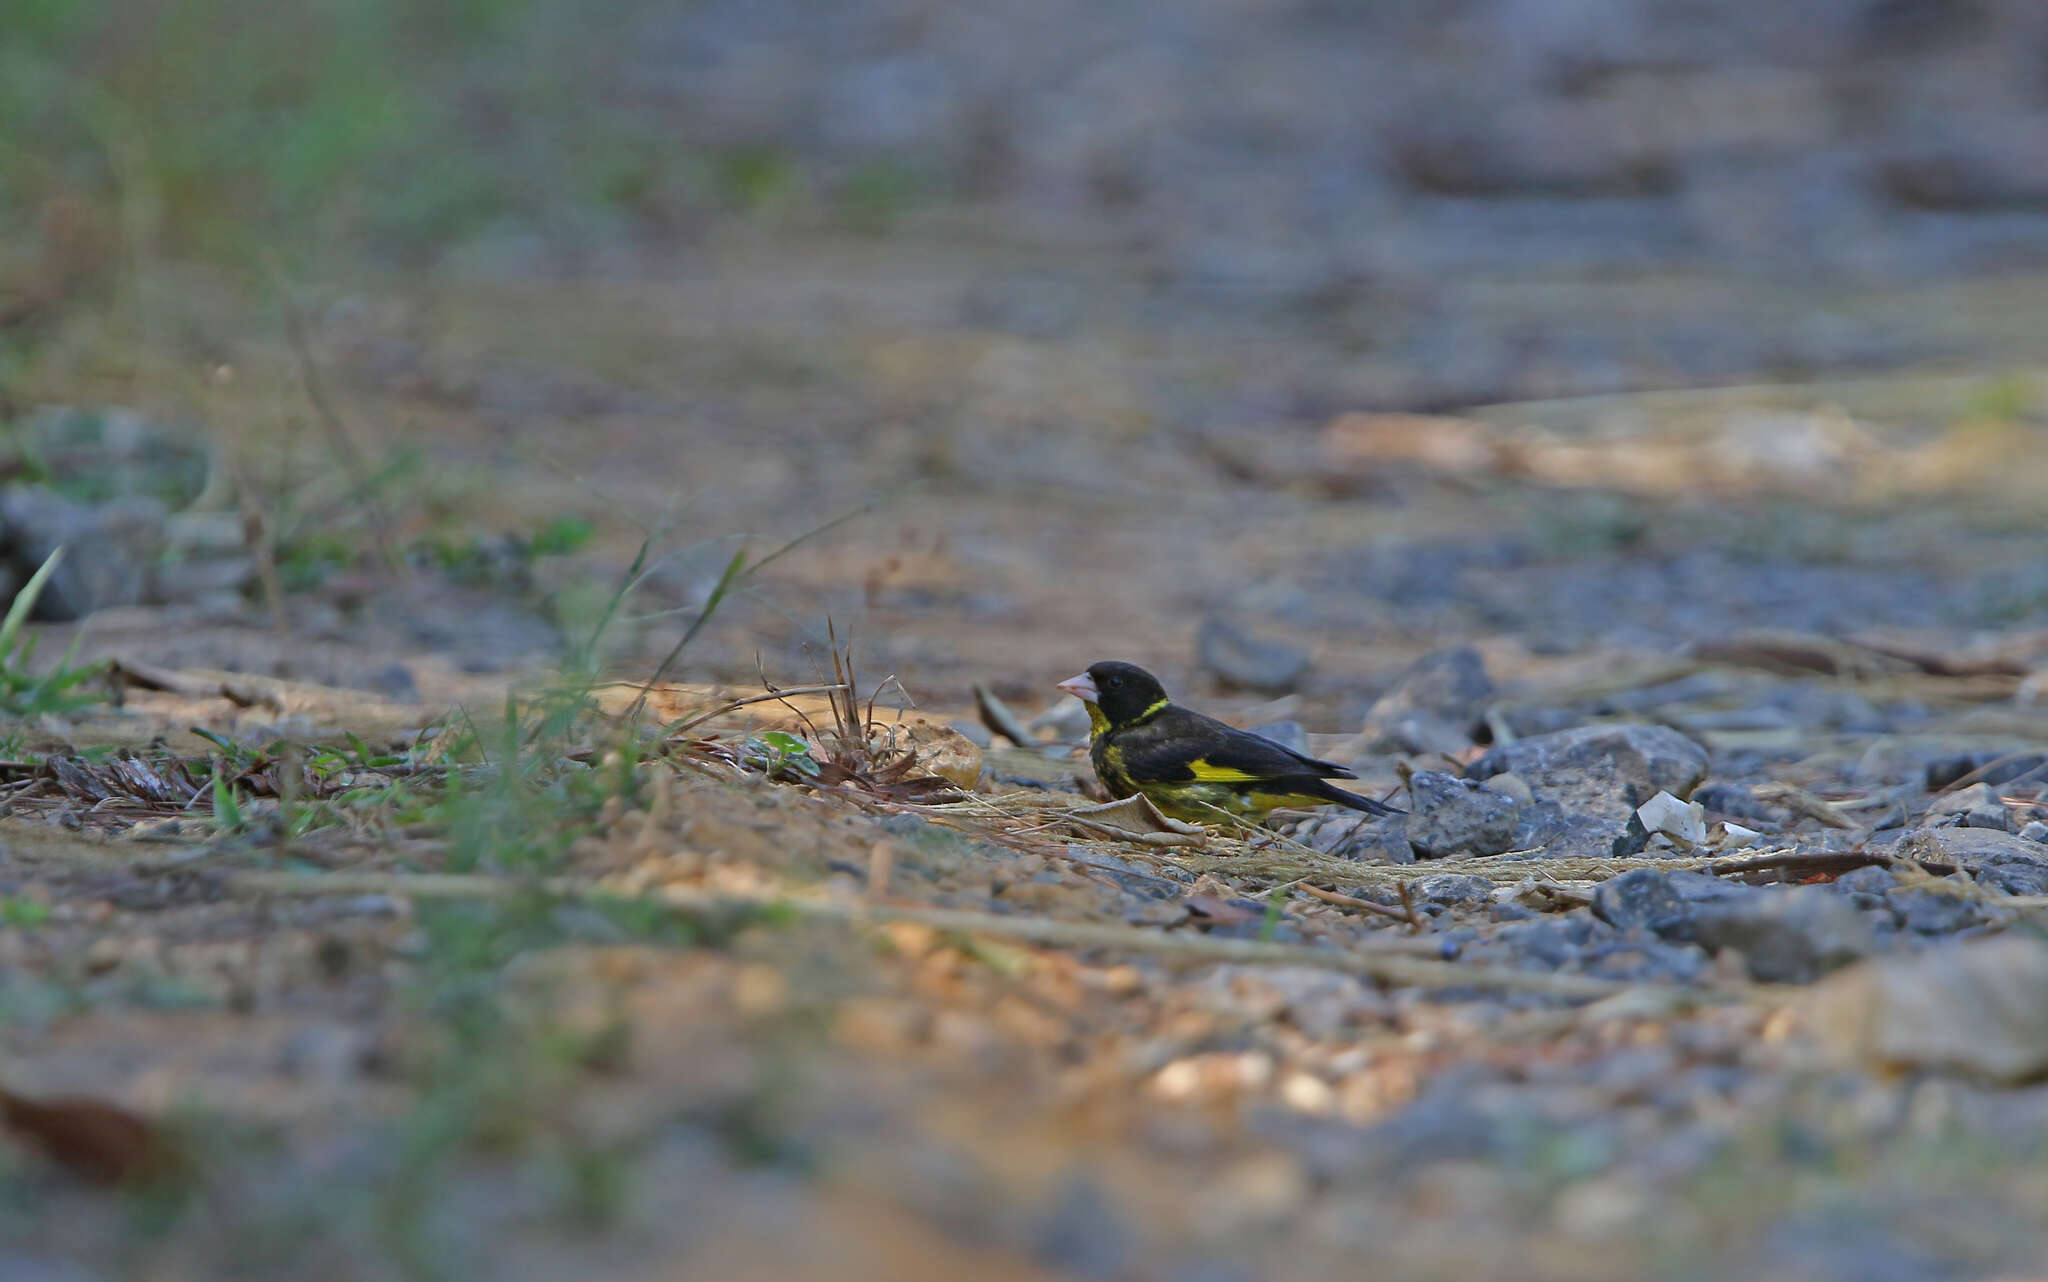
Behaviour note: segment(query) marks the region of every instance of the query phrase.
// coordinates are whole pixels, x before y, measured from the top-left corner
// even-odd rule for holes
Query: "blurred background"
[[[338,591],[357,642],[416,625],[416,602],[381,623],[352,572],[407,563],[462,578],[538,578],[543,618],[472,644],[468,617],[428,630],[473,670],[547,652],[653,533],[652,600],[701,604],[737,537],[762,548],[879,503],[754,585],[782,584],[700,660],[731,676],[809,640],[823,616],[871,618],[878,663],[947,683],[992,668],[1029,690],[1112,648],[1190,676],[1200,618],[1281,632],[1351,684],[1455,634],[1648,645],[1758,621],[1828,629],[2035,617],[2048,588],[2026,555],[2042,402],[2036,370],[2048,243],[2048,11],[2025,0],[1819,0],[1799,7],[1658,0],[1125,0],[1119,3],[455,0],[432,4],[16,0],[0,50],[0,400],[31,476],[114,410],[135,433],[208,451],[161,500],[257,516],[286,589]],[[666,649],[653,627],[616,638],[620,663]],[[1923,501],[1962,492],[1968,510],[1931,515]]]

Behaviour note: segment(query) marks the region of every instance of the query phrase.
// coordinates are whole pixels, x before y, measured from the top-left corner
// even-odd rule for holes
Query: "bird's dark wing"
[[[1215,771],[1219,782],[1224,771],[1239,772],[1250,779],[1297,778],[1306,775],[1319,778],[1356,778],[1354,772],[1333,763],[1312,758],[1258,735],[1230,728],[1220,742],[1203,754],[1204,764]]]
[[[1170,707],[1143,725],[1119,736],[1123,767],[1135,779],[1166,782],[1249,783],[1286,779],[1319,778],[1355,778],[1353,773],[1337,765],[1305,756],[1275,742],[1179,707]]]

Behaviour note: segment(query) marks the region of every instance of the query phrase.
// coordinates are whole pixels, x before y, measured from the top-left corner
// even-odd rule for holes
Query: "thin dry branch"
[[[1309,883],[1301,883],[1296,888],[1309,895],[1325,902],[1382,916],[1406,923],[1412,923],[1412,912],[1335,892],[1326,890]]]

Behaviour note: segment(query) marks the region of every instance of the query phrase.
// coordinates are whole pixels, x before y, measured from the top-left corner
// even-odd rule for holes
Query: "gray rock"
[[[1870,866],[1854,870],[1837,878],[1829,887],[1837,893],[1845,895],[1853,905],[1860,909],[1891,909],[1887,894],[1897,883],[1897,878],[1889,869],[1877,866]]]
[[[1294,690],[1310,669],[1310,657],[1305,650],[1289,643],[1257,638],[1216,616],[1203,619],[1196,638],[1196,665],[1224,685],[1276,695]]]
[[[1776,832],[1787,818],[1787,812],[1755,799],[1746,787],[1724,783],[1708,782],[1699,786],[1691,800],[1699,801],[1709,813],[1709,818],[1731,819],[1764,832]]]
[[[1565,812],[1555,802],[1539,801],[1521,808],[1511,848],[1517,850],[1541,850],[1554,857],[1574,856],[1615,857],[1641,853],[1648,835],[1637,823],[1631,830],[1632,812],[1629,821],[1617,821],[1583,814]]]
[[[1808,983],[1837,968],[1871,954],[1877,948],[1877,937],[1860,911],[1843,899],[1817,886],[1759,892],[1697,907],[1673,934],[1717,952],[1731,947],[1742,954],[1751,977],[1761,982]]]
[[[1546,969],[1561,969],[1573,964],[1592,938],[1599,924],[1581,912],[1554,919],[1515,923],[1503,927],[1494,937],[1497,944],[1507,947],[1518,961]]]
[[[1493,855],[1512,848],[1519,808],[1514,798],[1491,790],[1478,783],[1436,771],[1419,771],[1412,776],[1408,785],[1412,801],[1405,828],[1406,836],[1418,855],[1425,858],[1462,854]]]
[[[1919,934],[1936,935],[1953,933],[1982,923],[1989,917],[1985,906],[1979,901],[1933,889],[1921,889],[1897,893],[1889,896],[1889,906],[1905,928]]]
[[[1418,877],[1408,883],[1411,901],[1422,911],[1438,914],[1460,905],[1477,906],[1493,903],[1494,885],[1489,879],[1477,876],[1454,874],[1438,874]]]
[[[1954,827],[1911,830],[1901,835],[1890,851],[1904,857],[1954,864],[1974,877],[1979,884],[2006,894],[2023,895],[2048,894],[2048,847],[2020,835],[1986,828]]]
[[[1485,785],[1489,790],[1510,798],[1519,806],[1526,806],[1535,804],[1533,792],[1524,780],[1510,772],[1493,776]]]
[[[1553,855],[1616,857],[1639,853],[1648,834],[1630,831],[1635,808],[1661,790],[1685,799],[1706,774],[1706,752],[1688,738],[1665,727],[1636,724],[1586,726],[1494,748],[1466,769],[1469,778],[1483,780],[1511,772],[1530,788],[1536,803],[1521,808],[1521,827],[1514,836],[1514,848],[1541,848]]]
[[[1293,837],[1312,848],[1339,857],[1403,864],[1416,863],[1416,853],[1404,834],[1404,817],[1376,818],[1349,811],[1333,812],[1303,820],[1294,830]]]
[[[162,502],[141,496],[122,497],[103,504],[76,503],[40,486],[14,485],[0,493],[0,536],[9,548],[16,571],[24,578],[40,566],[59,545],[67,552],[38,599],[35,617],[52,621],[73,621],[103,607],[141,603],[148,598],[152,567],[164,543],[166,511]]]
[[[1988,783],[1979,783],[1937,799],[1928,809],[1930,819],[1951,815],[1960,826],[2010,832],[2008,813],[1997,790]]]
[[[2018,835],[2025,839],[2048,844],[2048,824],[2038,820],[2031,820],[2021,828]]]
[[[1363,729],[1369,751],[1415,753],[1460,751],[1470,745],[1473,733],[1496,690],[1477,650],[1467,646],[1427,653],[1400,674],[1369,710]]]
[[[1647,929],[1653,933],[1684,936],[1688,919],[1700,905],[1717,903],[1760,893],[1752,888],[1707,874],[1684,871],[1667,872],[1651,868],[1638,868],[1602,882],[1595,888],[1592,914],[1621,930]]]

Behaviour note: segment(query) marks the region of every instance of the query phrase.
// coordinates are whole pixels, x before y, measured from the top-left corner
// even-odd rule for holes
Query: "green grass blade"
[[[61,545],[54,549],[28,581],[16,594],[3,620],[0,620],[0,662],[13,653],[21,630],[34,608],[49,579],[61,561],[65,548]]]

